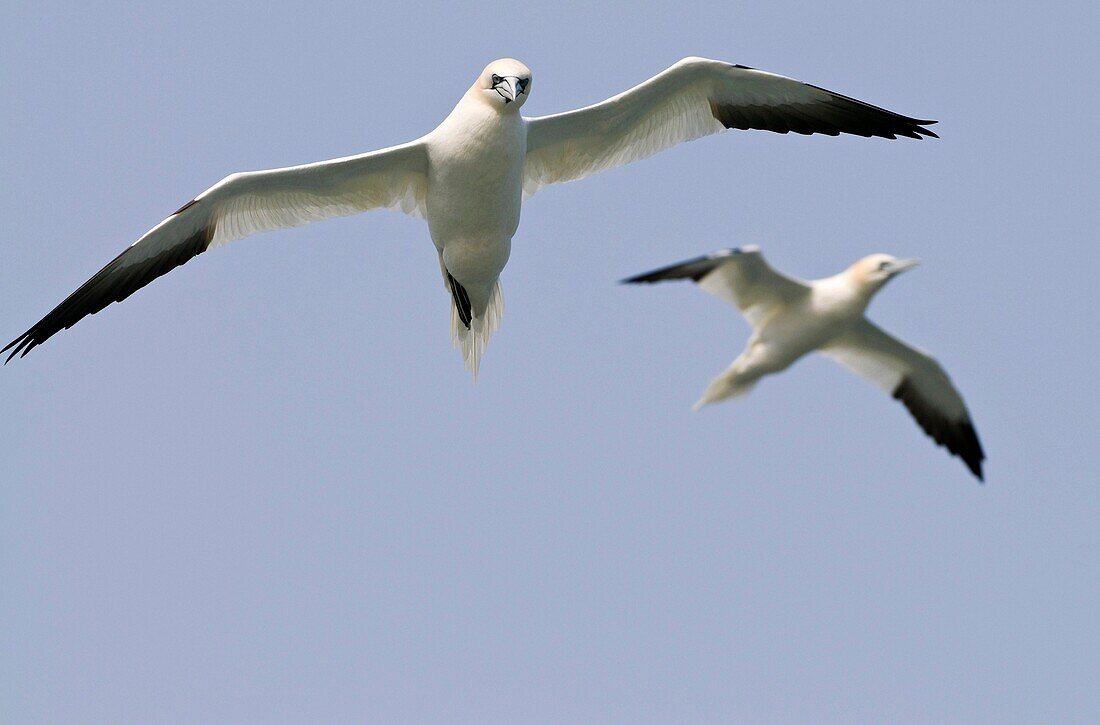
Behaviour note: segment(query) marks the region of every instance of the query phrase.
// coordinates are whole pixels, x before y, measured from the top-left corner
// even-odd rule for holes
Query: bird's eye
[[[885,270],[890,266],[890,262],[888,261],[883,261],[879,264],[878,268],[880,271]]]
[[[492,78],[492,82],[494,86],[500,83],[501,83],[502,79],[499,75],[493,73]]]
[[[518,87],[521,92],[525,91],[525,90],[530,80],[531,79],[526,78],[522,79],[519,79],[517,83]]]

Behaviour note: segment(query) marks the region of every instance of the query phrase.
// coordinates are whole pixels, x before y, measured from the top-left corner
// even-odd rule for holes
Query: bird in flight
[[[666,280],[687,279],[739,309],[754,328],[745,349],[726,370],[711,382],[694,408],[748,393],[762,377],[783,371],[800,358],[817,350],[873,382],[903,403],[926,434],[963,461],[976,478],[983,481],[982,462],[986,458],[962,398],[941,365],[933,357],[883,331],[864,316],[871,299],[895,276],[919,264],[917,260],[901,260],[886,254],[869,255],[835,276],[808,282],[782,275],[769,265],[754,245],[718,252],[622,280],[626,283],[652,283]]]
[[[547,184],[574,180],[651,155],[670,146],[730,128],[888,138],[937,136],[926,127],[935,121],[915,119],[773,73],[703,58],[686,58],[634,88],[597,104],[559,114],[527,118],[519,113],[532,91],[531,70],[514,58],[490,62],[439,127],[412,142],[354,156],[277,169],[230,174],[157,224],[29,329],[6,346],[7,360],[25,354],[58,332],[116,302],[205,251],[251,234],[381,208],[396,208],[425,218],[438,255],[444,285],[451,297],[451,336],[475,378],[488,338],[499,325],[504,306],[499,277],[509,257],[512,238],[518,227],[522,199]]]

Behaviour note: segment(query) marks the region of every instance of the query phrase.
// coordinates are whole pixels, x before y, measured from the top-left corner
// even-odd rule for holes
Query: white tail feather
[[[697,412],[706,405],[723,400],[742,396],[749,393],[755,385],[758,379],[739,380],[734,376],[725,373],[716,378],[711,382],[700,400],[693,405],[692,410]]]
[[[487,346],[492,333],[499,329],[504,309],[504,301],[502,289],[498,280],[493,286],[484,314],[473,316],[468,330],[459,317],[457,309],[452,301],[451,308],[451,335],[453,346],[461,349],[466,367],[472,372],[473,378],[476,382],[482,354]]]

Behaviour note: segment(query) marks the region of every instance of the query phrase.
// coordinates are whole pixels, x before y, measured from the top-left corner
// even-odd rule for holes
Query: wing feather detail
[[[791,303],[809,293],[810,289],[805,283],[782,274],[769,265],[755,245],[745,247],[723,250],[626,279],[623,283],[651,283],[668,280],[689,279],[697,283],[703,290],[720,298],[739,309],[754,327],[778,308]]]
[[[982,464],[985,454],[962,397],[941,365],[928,354],[895,338],[865,319],[852,330],[822,348],[823,353],[873,382],[902,403],[927,435],[953,455],[958,456],[979,480],[983,480]]]
[[[937,137],[925,127],[936,122],[912,118],[800,81],[755,69],[702,58],[687,58],[634,88],[597,104],[568,112],[528,119],[528,148],[524,177],[524,192],[531,195],[543,185],[579,179],[602,170],[647,157],[671,146],[730,128],[766,130],[781,133],[876,136],[891,139],[901,136],[910,138]]]
[[[95,314],[113,302],[119,302],[156,279],[207,250],[258,232],[301,225],[317,220],[353,214],[376,208],[397,208],[412,214],[422,213],[427,181],[427,154],[419,141],[357,156],[280,169],[233,174],[190,201],[137,240],[33,326],[2,349],[10,352],[5,361],[24,355],[60,330],[69,328],[85,316]]]

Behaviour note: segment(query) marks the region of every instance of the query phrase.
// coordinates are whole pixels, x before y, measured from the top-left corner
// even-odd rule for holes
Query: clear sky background
[[[1098,97],[1095,3],[681,2],[644,10],[632,4],[490,3],[433,7],[352,3],[289,11],[263,3],[200,2],[149,7],[6,2],[0,15],[0,162],[4,265],[0,265],[0,333],[13,339],[152,225],[226,174],[352,154],[409,140],[434,128],[490,59],[512,54],[534,69],[530,116],[591,104],[641,81],[686,55],[703,55],[783,73],[913,116],[938,119],[939,142],[727,132],[573,184],[547,187],[527,202],[503,281],[508,309],[474,385],[449,341],[449,304],[424,222],[384,211],[249,238],[198,258],[0,370],[0,704],[4,723],[393,721],[1096,722],[1100,717],[1100,465],[1097,461]],[[923,258],[925,265],[891,283],[869,311],[875,322],[938,355],[965,396],[989,457],[985,487],[924,436],[899,403],[826,359],[807,359],[742,400],[691,414],[690,405],[742,347],[749,327],[726,306],[686,284],[635,289],[617,279],[715,249],[755,242],[781,271],[808,278],[831,275],[871,251]]]

